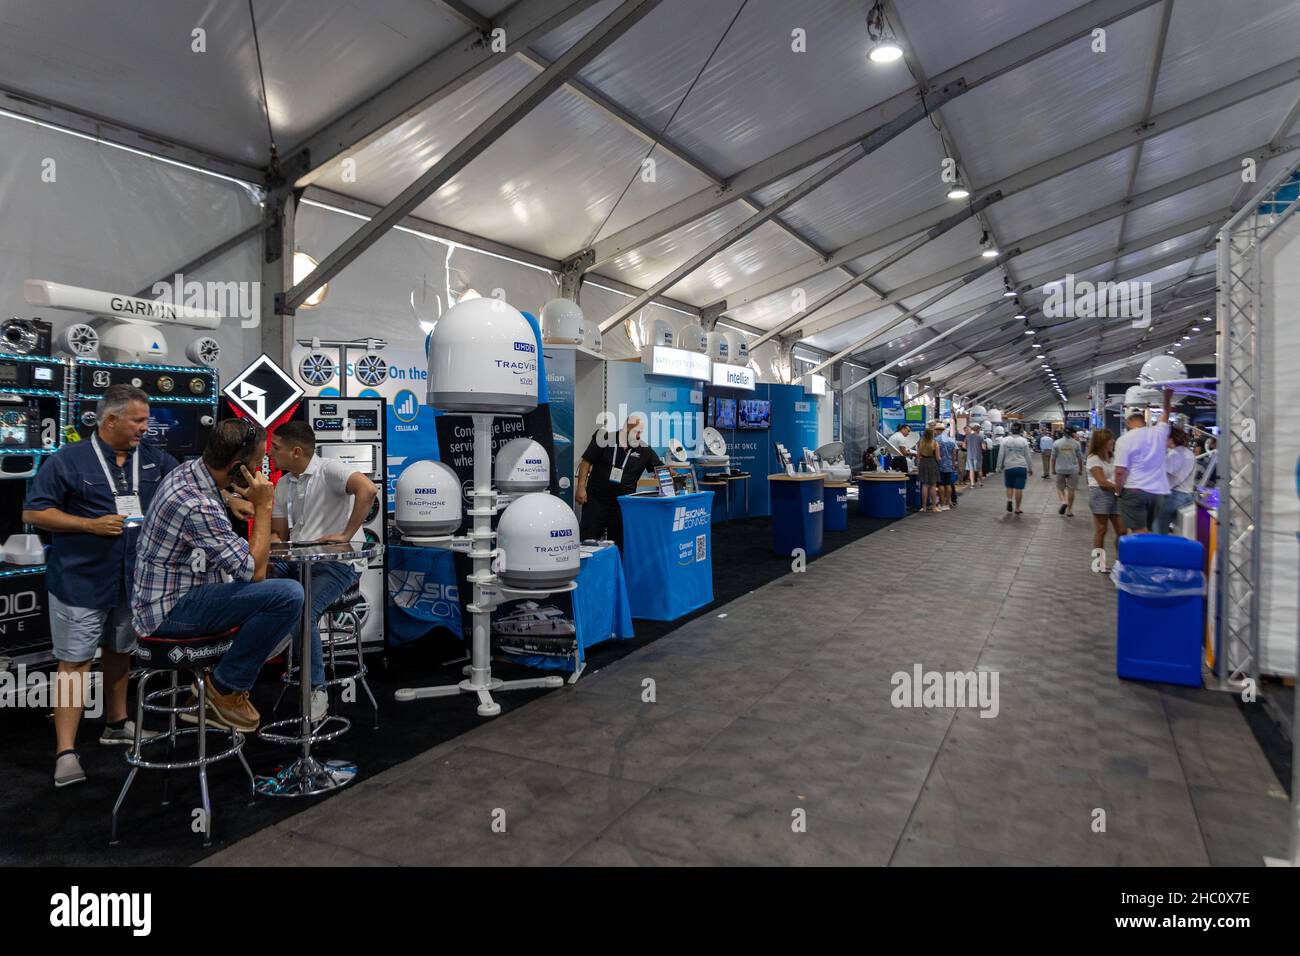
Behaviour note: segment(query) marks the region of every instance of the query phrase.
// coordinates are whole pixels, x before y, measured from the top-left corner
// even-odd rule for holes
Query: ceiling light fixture
[[[870,9],[867,18],[868,35],[872,43],[869,53],[869,59],[876,63],[888,63],[895,62],[903,56],[903,50],[886,22],[883,0],[877,0]]]
[[[996,246],[992,241],[987,231],[983,231],[980,242],[983,249],[980,255],[985,258],[996,258],[999,254]]]

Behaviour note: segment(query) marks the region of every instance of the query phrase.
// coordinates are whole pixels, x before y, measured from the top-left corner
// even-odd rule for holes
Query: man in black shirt
[[[633,414],[627,419],[622,430],[612,437],[603,428],[596,431],[582,456],[575,495],[577,503],[581,505],[580,533],[582,540],[599,539],[606,533],[622,549],[622,519],[617,497],[635,492],[638,480],[647,469],[653,470],[662,463],[655,450],[642,442],[644,423],[641,416]]]

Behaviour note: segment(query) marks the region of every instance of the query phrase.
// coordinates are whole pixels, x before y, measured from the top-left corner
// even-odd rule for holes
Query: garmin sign
[[[642,353],[642,360],[647,374],[686,378],[701,381],[709,381],[711,377],[711,360],[706,355],[666,346],[648,346]]]
[[[753,369],[746,366],[729,365],[718,363],[713,366],[712,382],[713,386],[753,391],[755,389],[756,379]]]

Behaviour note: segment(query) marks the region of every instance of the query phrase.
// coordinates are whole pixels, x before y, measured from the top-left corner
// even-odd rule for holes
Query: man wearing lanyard
[[[598,539],[607,532],[612,540],[622,549],[622,522],[618,496],[635,492],[638,480],[646,470],[658,467],[661,462],[655,450],[641,443],[644,423],[640,415],[632,414],[627,420],[623,429],[612,438],[603,430],[596,431],[582,456],[575,495],[576,502],[581,505],[580,535],[583,540]]]
[[[315,453],[315,434],[305,421],[289,421],[279,427],[271,439],[271,458],[283,474],[276,486],[272,520],[272,539],[279,541],[362,544],[361,529],[379,493],[372,479],[340,459],[319,457]],[[327,701],[318,621],[325,608],[337,601],[357,580],[366,563],[363,559],[350,565],[340,562],[321,562],[311,567],[312,605],[312,659],[310,663],[313,691],[313,719],[324,718]],[[288,562],[273,562],[272,571],[276,577],[298,577],[298,569]]]
[[[99,739],[101,744],[131,745],[134,727],[127,719],[127,687],[131,656],[136,643],[131,624],[130,597],[139,528],[160,482],[178,463],[167,452],[142,442],[149,428],[148,395],[135,387],[111,385],[97,405],[97,429],[89,439],[66,444],[39,469],[24,506],[23,521],[51,533],[47,578],[51,630],[61,693],[53,710],[57,744],[54,785],[61,787],[86,779],[74,746],[82,711],[83,686],[97,650],[101,649],[106,725]]]

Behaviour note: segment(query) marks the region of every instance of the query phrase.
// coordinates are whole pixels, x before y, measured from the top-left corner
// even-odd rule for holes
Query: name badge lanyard
[[[618,447],[616,443],[612,458],[612,465],[609,479],[611,483],[621,483],[623,471],[631,454],[631,445],[626,448],[622,466],[618,466]]]
[[[109,469],[105,458],[97,440],[92,439],[92,446],[105,477],[114,496],[117,512],[128,519],[134,519],[133,524],[144,520],[139,497],[140,479],[140,453],[138,448],[132,455],[132,484],[124,491],[119,491],[116,481]]]

